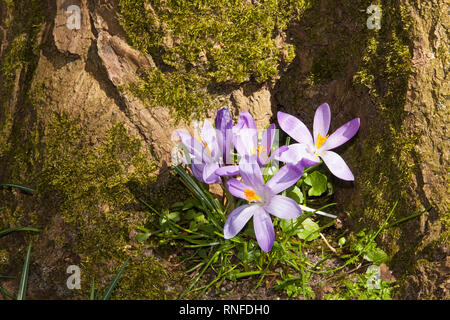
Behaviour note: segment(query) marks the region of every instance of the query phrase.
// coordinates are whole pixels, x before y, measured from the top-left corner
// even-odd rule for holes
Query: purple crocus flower
[[[299,143],[293,144],[288,147],[290,149],[276,158],[281,161],[295,163],[304,158],[316,163],[320,162],[319,157],[322,159],[331,172],[338,178],[349,181],[353,181],[354,177],[351,171],[341,156],[331,150],[343,144],[353,137],[359,129],[360,123],[360,119],[356,118],[343,125],[330,135],[328,135],[331,117],[330,107],[326,102],[317,108],[314,119],[313,128],[313,133],[314,137],[311,136],[310,132],[304,124],[298,119],[288,114],[282,112],[278,112],[277,116],[280,127],[284,131]]]
[[[233,128],[233,142],[234,146],[241,157],[247,157],[250,162],[256,162],[260,167],[264,167],[271,161],[274,156],[279,154],[288,149],[285,145],[275,151],[271,155],[271,150],[275,139],[276,131],[275,124],[272,124],[263,131],[261,142],[258,142],[258,133],[255,121],[249,112],[244,110],[241,113],[239,117],[238,122]],[[239,174],[239,165],[230,165],[222,167],[216,171],[216,174],[223,176],[233,176]]]
[[[224,163],[224,159],[229,156],[231,147],[232,119],[227,106],[217,111],[215,122],[216,130],[208,120],[205,120],[201,132],[201,142],[195,139],[188,133],[177,129],[177,134],[189,153],[191,160],[191,168],[194,175],[199,181],[209,184],[219,183],[221,181],[220,176],[214,172]],[[188,165],[187,160],[183,158],[183,162]]]
[[[291,219],[296,218],[301,215],[302,211],[295,201],[287,197],[278,194],[293,185],[299,180],[303,173],[303,168],[292,164],[288,164],[284,166],[264,185],[261,169],[256,162],[241,161],[239,167],[242,181],[232,178],[226,184],[228,189],[231,194],[239,198],[249,201],[249,204],[240,206],[230,213],[226,221],[224,227],[224,235],[225,239],[230,239],[237,235],[253,216],[254,231],[260,248],[265,252],[270,252],[275,239],[275,233],[270,214],[283,219]]]

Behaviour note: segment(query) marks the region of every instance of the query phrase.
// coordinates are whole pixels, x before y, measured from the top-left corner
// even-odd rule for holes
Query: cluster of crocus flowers
[[[299,204],[289,198],[278,194],[295,184],[303,174],[304,168],[318,164],[321,158],[334,176],[346,180],[354,180],[354,176],[342,158],[331,150],[345,143],[355,135],[359,128],[359,118],[355,118],[328,135],[331,117],[330,107],[325,103],[316,110],[313,127],[313,136],[300,120],[286,113],[278,112],[277,117],[281,128],[298,143],[277,148],[274,142],[276,132],[275,123],[264,129],[260,142],[254,118],[246,111],[241,112],[237,125],[233,126],[230,113],[227,107],[218,110],[215,121],[215,129],[209,121],[205,120],[201,134],[201,141],[196,140],[189,134],[183,131],[176,131],[189,154],[192,172],[199,181],[209,184],[224,183],[230,194],[236,197],[249,202],[235,209],[228,215],[224,227],[224,237],[229,240],[240,232],[251,218],[253,218],[254,232],[260,248],[266,252],[270,251],[275,239],[275,232],[270,215],[285,219],[294,219],[301,215],[302,211]],[[286,163],[264,184],[262,169],[271,165],[274,160]],[[240,156],[239,162],[235,164],[231,156],[234,148]],[[223,179],[223,177],[240,176],[239,178]],[[188,159],[184,159],[185,164],[189,164]]]

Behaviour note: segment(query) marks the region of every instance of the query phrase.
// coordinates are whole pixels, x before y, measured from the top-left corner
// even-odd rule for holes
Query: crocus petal
[[[234,196],[243,199],[247,200],[245,193],[245,190],[250,188],[249,187],[241,181],[238,180],[234,178],[232,178],[226,182],[226,186],[230,193]]]
[[[317,139],[319,132],[321,136],[321,137],[325,138],[327,136],[329,129],[331,118],[331,114],[329,104],[325,103],[321,105],[316,109],[313,126],[313,128],[314,143],[316,144]]]
[[[256,129],[256,124],[253,118],[249,112],[245,110],[241,112],[239,116],[238,122],[235,127],[235,128],[239,130],[245,128]]]
[[[275,124],[271,124],[267,129],[263,131],[261,143],[258,148],[260,149],[258,151],[257,149],[258,157],[258,161],[262,167],[267,164],[269,160],[269,155],[275,138],[276,132]]]
[[[218,159],[220,155],[220,151],[218,147],[218,144],[216,135],[216,131],[215,129],[209,121],[205,119],[203,127],[201,133],[201,138],[204,143],[206,143],[206,147],[208,148],[211,153],[211,157],[215,160],[219,160]]]
[[[332,151],[326,151],[322,153],[321,157],[328,168],[331,172],[332,174],[341,179],[348,181],[353,181],[354,177],[351,171],[343,159],[336,153]]]
[[[198,181],[204,182],[203,177],[203,172],[205,165],[204,163],[198,164],[192,163],[191,167],[193,174]]]
[[[257,144],[258,140],[257,129],[249,128],[243,128],[235,132],[234,139],[234,144],[237,151],[241,156],[246,155],[257,155]]]
[[[284,219],[292,219],[296,218],[301,215],[302,211],[298,204],[294,200],[284,196],[278,195],[274,195],[271,199],[269,204],[264,207],[266,211],[275,216]]]
[[[231,165],[229,166],[224,166],[216,170],[215,173],[220,176],[235,176],[239,174],[240,173],[238,165]]]
[[[277,118],[281,129],[298,142],[307,144],[313,147],[313,139],[307,127],[300,120],[295,117],[283,112],[277,112]]]
[[[190,134],[186,132],[181,130],[177,130],[177,133],[181,141],[186,148],[190,154],[191,158],[191,162],[195,164],[200,164],[213,161],[202,144],[191,136]]]
[[[230,113],[228,107],[224,107],[224,108],[219,109],[216,114],[215,122],[215,126],[218,131],[224,132],[227,130],[232,129],[232,118]]]
[[[233,136],[232,127],[233,129],[232,119],[231,115],[227,106],[218,110],[216,116],[215,121],[215,125],[217,132],[217,138],[218,146],[222,154],[223,163],[227,164],[231,164],[231,147]]]
[[[208,184],[213,184],[218,182],[220,178],[215,172],[219,167],[217,163],[209,163],[204,166],[203,173],[203,181]]]
[[[355,135],[359,129],[360,123],[360,118],[356,118],[343,125],[330,135],[327,139],[322,146],[321,150],[330,150],[339,146],[345,143]]]
[[[258,243],[261,249],[265,252],[269,252],[273,245],[275,238],[275,233],[271,218],[269,214],[262,208],[258,207],[253,216],[254,231]]]
[[[283,191],[293,185],[299,180],[303,173],[303,168],[299,166],[292,164],[288,163],[281,168],[266,184],[266,187],[269,187],[273,194],[277,194]]]
[[[256,163],[244,161],[240,160],[239,167],[240,173],[244,183],[252,188],[253,190],[258,191],[262,190],[264,186],[263,176],[262,175],[261,170],[258,164]]]
[[[289,150],[288,146],[286,146],[284,145],[272,152],[270,157],[268,159],[266,164],[270,162],[273,159],[278,160],[277,158],[281,156],[282,154],[288,150]]]
[[[230,215],[228,216],[224,225],[224,239],[228,239],[232,238],[238,234],[244,227],[254,214],[256,210],[260,207],[256,205],[244,205],[239,207],[232,211]]]
[[[305,159],[309,160],[313,165],[319,163],[320,159],[314,155],[311,151],[309,146],[302,144],[297,143],[295,144],[289,145],[287,150],[285,150],[278,155],[274,156],[276,160],[288,163],[298,163],[300,160]]]

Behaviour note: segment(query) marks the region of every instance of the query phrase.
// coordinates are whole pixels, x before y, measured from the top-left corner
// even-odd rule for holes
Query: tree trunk
[[[171,183],[167,168],[175,145],[174,129],[189,126],[186,119],[176,122],[171,109],[164,105],[151,106],[124,87],[140,81],[139,75],[149,68],[161,68],[161,56],[156,52],[149,53],[132,46],[133,39],[120,16],[120,1],[86,0],[54,1],[23,0],[19,1],[0,1],[0,181],[27,185],[36,190],[34,196],[0,190],[0,229],[22,225],[35,225],[44,229],[41,235],[19,234],[0,240],[0,271],[20,271],[28,240],[34,240],[30,296],[37,298],[61,298],[80,297],[66,288],[67,267],[72,264],[83,266],[82,288],[87,292],[93,277],[105,286],[127,255],[137,256],[120,288],[118,298],[173,298],[185,279],[183,274],[170,272],[171,265],[154,258],[150,248],[136,244],[134,230],[146,220],[135,200],[149,195],[162,206],[170,202],[169,193],[185,194]],[[355,183],[337,182],[336,200],[348,226],[355,232],[365,228],[375,230],[381,226],[394,206],[398,202],[390,223],[427,209],[424,214],[386,230],[381,234],[382,246],[390,255],[389,265],[401,285],[396,297],[402,299],[449,299],[448,210],[447,190],[449,101],[448,4],[444,1],[382,0],[377,2],[382,11],[379,30],[368,28],[366,11],[372,0],[345,1],[316,0],[297,21],[291,21],[279,38],[281,48],[285,44],[295,48],[294,60],[278,64],[278,73],[269,80],[258,82],[251,77],[239,82],[218,82],[204,90],[223,105],[230,105],[234,117],[243,109],[250,110],[260,128],[276,119],[276,112],[282,110],[300,117],[307,126],[311,126],[315,108],[325,101],[330,105],[332,113],[331,131],[354,117],[361,117],[361,129],[351,143],[338,149],[355,174]],[[76,11],[66,11],[70,4],[80,7],[80,28],[67,23]],[[172,47],[175,40],[165,40],[163,46]],[[214,116],[214,110],[207,110],[201,116]],[[142,10],[153,10],[148,3]],[[14,280],[8,284],[14,290]]]

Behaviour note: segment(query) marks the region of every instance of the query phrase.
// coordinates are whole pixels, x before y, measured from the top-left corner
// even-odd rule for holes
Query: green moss
[[[130,136],[122,124],[116,124],[109,130],[105,141],[94,147],[89,142],[88,134],[78,121],[69,119],[67,116],[54,114],[45,124],[38,118],[33,135],[21,143],[27,147],[15,149],[15,162],[10,166],[9,179],[19,174],[19,169],[26,173],[27,185],[32,185],[36,191],[35,196],[27,201],[32,202],[31,210],[24,210],[24,206],[3,194],[2,202],[7,204],[10,215],[2,215],[1,225],[15,225],[18,220],[13,218],[18,215],[21,222],[26,225],[31,221],[37,226],[45,226],[42,236],[55,243],[56,247],[63,248],[82,259],[78,262],[82,269],[82,290],[79,297],[87,297],[91,281],[94,277],[100,287],[106,287],[109,277],[115,274],[115,268],[121,265],[128,255],[133,257],[124,277],[125,281],[117,287],[121,298],[143,298],[154,299],[176,297],[174,290],[166,287],[175,276],[180,281],[180,276],[175,273],[168,273],[161,264],[152,257],[144,257],[146,247],[133,241],[129,236],[136,228],[145,224],[150,215],[137,200],[150,198],[149,191],[154,183],[156,166],[150,161],[147,153],[143,151],[140,140]],[[43,257],[47,254],[45,247],[41,247],[37,242],[36,247],[36,256]],[[34,156],[31,167],[29,160],[19,154],[28,150],[27,157]]]
[[[360,156],[358,160],[360,170],[359,175],[359,181],[361,192],[361,202],[359,206],[351,208],[351,217],[356,224],[364,219],[364,224],[377,228],[384,220],[396,201],[400,201],[392,219],[396,220],[424,209],[419,199],[411,199],[410,195],[414,187],[412,182],[420,164],[420,157],[415,151],[415,147],[419,140],[419,134],[405,130],[404,122],[406,115],[404,109],[409,78],[411,71],[411,54],[409,48],[411,41],[410,28],[412,23],[405,10],[395,1],[388,1],[383,3],[384,7],[390,9],[383,11],[382,21],[383,27],[367,39],[366,52],[361,61],[360,67],[353,79],[355,85],[361,85],[369,89],[369,93],[373,104],[377,107],[374,111],[378,120],[377,125],[370,128],[368,136],[363,142],[361,150],[357,151]],[[392,263],[399,268],[406,268],[413,260],[417,247],[417,234],[412,230],[405,231],[404,226],[398,226],[403,229],[395,228],[385,231],[383,235],[385,242],[390,244],[386,247],[393,258]]]
[[[189,119],[191,115],[202,116],[206,110],[216,107],[214,102],[216,86],[223,84],[238,84],[253,79],[258,82],[263,82],[277,75],[280,63],[293,60],[293,45],[283,44],[276,40],[289,23],[298,19],[309,5],[310,1],[302,0],[270,0],[254,3],[234,0],[220,1],[171,1],[119,0],[121,22],[127,33],[128,40],[135,48],[153,56],[157,65],[157,69],[145,70],[141,83],[131,87],[131,91],[150,105],[159,105],[168,107],[175,119]]]
[[[0,271],[1,271],[3,266],[7,265],[9,262],[9,254],[7,250],[5,249],[1,249],[0,252]]]
[[[34,70],[38,55],[38,43],[37,38],[45,18],[42,13],[47,6],[38,0],[30,0],[26,1],[5,1],[7,11],[6,15],[12,19],[7,24],[8,29],[6,30],[9,37],[6,52],[0,63],[0,96],[2,100],[0,103],[5,104],[8,100],[13,88],[16,77],[16,72],[24,71],[24,80],[29,83]]]

